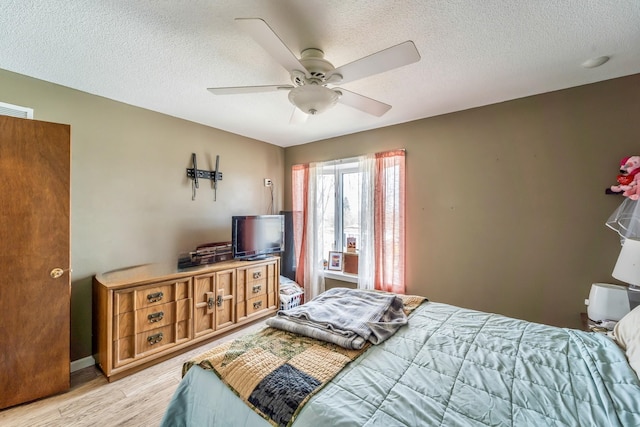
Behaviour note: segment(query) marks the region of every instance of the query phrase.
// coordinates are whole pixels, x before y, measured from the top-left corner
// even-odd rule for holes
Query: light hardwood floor
[[[214,346],[246,333],[256,331],[264,326],[264,320],[223,337],[112,383],[108,383],[97,367],[90,367],[71,373],[71,389],[66,393],[54,396],[0,411],[0,427],[34,427],[38,426],[57,427],[78,427],[82,426],[103,427],[119,426],[136,427],[158,426],[170,400],[181,378],[182,364],[191,357],[199,354]]]

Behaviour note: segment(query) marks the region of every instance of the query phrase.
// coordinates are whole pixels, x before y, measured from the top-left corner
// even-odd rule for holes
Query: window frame
[[[334,175],[334,238],[332,250],[343,252],[347,249],[345,248],[344,217],[344,192],[343,187],[345,174],[360,173],[357,158],[349,158],[334,161],[329,164],[324,166],[322,173],[324,175]]]

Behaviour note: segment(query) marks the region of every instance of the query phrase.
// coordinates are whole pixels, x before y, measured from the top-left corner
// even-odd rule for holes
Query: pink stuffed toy
[[[640,198],[640,186],[638,186],[638,180],[640,180],[640,156],[632,156],[623,158],[620,164],[620,173],[617,178],[619,185],[611,186],[611,190],[615,192],[624,192],[623,195],[632,199],[633,200]]]
[[[636,200],[640,199],[640,183],[639,185],[640,178],[640,174],[636,174],[635,176],[634,174],[634,179],[630,185],[628,186],[631,187],[623,192],[623,196],[627,197],[632,200]]]

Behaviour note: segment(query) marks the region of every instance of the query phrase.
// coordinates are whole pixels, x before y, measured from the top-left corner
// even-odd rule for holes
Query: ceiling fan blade
[[[262,86],[250,86],[232,87],[228,87],[208,88],[207,90],[214,94],[218,95],[239,94],[267,92],[282,90],[289,90],[294,87],[291,85],[266,85]]]
[[[397,45],[383,50],[337,68],[327,74],[328,79],[331,75],[338,74],[342,76],[341,84],[349,82],[404,66],[419,61],[420,57],[415,45],[412,41],[407,41]]]
[[[307,74],[306,68],[300,63],[298,59],[289,49],[279,37],[264,20],[257,18],[236,18],[235,21],[240,26],[281,65],[289,72],[296,70],[302,71]]]
[[[392,106],[375,100],[346,90],[342,88],[338,89],[342,94],[337,101],[341,103],[360,110],[369,114],[379,117],[385,114]]]
[[[294,107],[290,120],[289,124],[294,125],[301,124],[306,122],[308,118],[308,115],[298,108]]]

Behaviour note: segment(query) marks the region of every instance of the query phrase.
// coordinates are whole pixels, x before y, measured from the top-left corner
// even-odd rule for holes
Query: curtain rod
[[[345,158],[320,161],[314,161],[314,163],[334,163],[338,164],[343,163],[353,162],[357,161],[358,157],[367,154],[360,154],[362,155]],[[401,151],[406,153],[406,148],[399,148],[397,149],[392,149],[374,153],[372,154],[380,154],[395,151]],[[306,165],[312,162],[307,162],[305,163],[291,165],[293,166],[302,165]]]

